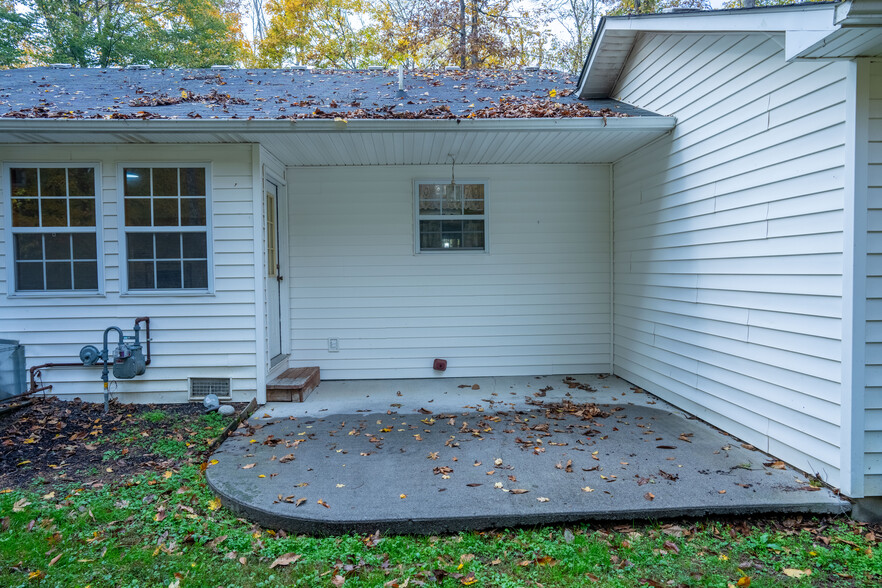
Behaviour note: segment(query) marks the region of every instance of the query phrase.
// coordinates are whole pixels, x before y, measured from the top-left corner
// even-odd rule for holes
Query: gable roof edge
[[[838,29],[836,22],[836,10],[842,3],[814,3],[746,9],[721,10],[680,13],[602,17],[578,81],[578,96],[582,99],[608,98],[611,93],[640,33],[653,32],[666,33],[741,33],[748,32],[779,33],[794,32],[813,36],[826,35]]]

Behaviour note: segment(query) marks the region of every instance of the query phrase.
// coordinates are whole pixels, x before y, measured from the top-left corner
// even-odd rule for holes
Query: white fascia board
[[[63,142],[65,136],[86,133],[125,133],[135,137],[141,136],[148,137],[153,133],[178,133],[190,135],[224,133],[235,133],[251,135],[286,133],[306,133],[451,132],[512,131],[527,132],[557,130],[581,130],[606,128],[610,130],[666,130],[675,127],[676,119],[665,116],[626,117],[541,118],[529,119],[493,119],[391,120],[359,119],[346,122],[326,119],[276,120],[259,120],[245,121],[224,119],[212,120],[185,120],[177,119],[143,120],[17,119],[0,120],[0,133],[35,133],[57,137]]]
[[[861,34],[861,30],[882,27],[882,0],[851,0],[837,5],[834,16],[834,25],[831,30],[823,31],[805,32],[787,31],[787,45],[785,56],[787,60],[816,58],[813,53],[823,49],[831,39],[831,36],[845,36]],[[825,57],[831,59],[852,59],[854,55],[833,55]]]
[[[643,32],[770,32],[832,30],[834,26],[835,4],[806,5],[680,13],[613,17],[607,17],[606,27],[610,30],[631,30]]]

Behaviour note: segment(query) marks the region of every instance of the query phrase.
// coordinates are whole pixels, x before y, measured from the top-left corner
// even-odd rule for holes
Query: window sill
[[[214,297],[216,293],[207,291],[195,291],[173,290],[147,290],[143,291],[132,291],[119,293],[121,298],[146,297]]]
[[[18,292],[6,294],[8,299],[35,299],[58,298],[106,298],[106,294],[99,292],[81,292],[61,291],[59,292]]]

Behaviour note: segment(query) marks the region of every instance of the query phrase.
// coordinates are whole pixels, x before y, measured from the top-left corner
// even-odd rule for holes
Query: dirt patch
[[[87,484],[106,483],[128,475],[175,468],[204,459],[208,443],[233,419],[216,413],[204,414],[202,404],[124,404],[114,401],[105,415],[102,404],[84,402],[80,400],[63,401],[50,397],[34,399],[30,405],[0,416],[0,488],[23,488],[36,483],[52,484],[75,483]],[[240,411],[243,404],[234,406]]]

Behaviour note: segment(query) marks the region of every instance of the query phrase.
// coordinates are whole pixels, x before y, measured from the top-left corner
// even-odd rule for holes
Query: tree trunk
[[[466,10],[465,0],[460,0],[460,44],[459,48],[460,60],[460,67],[465,70],[466,64]]]
[[[477,69],[478,67],[478,33],[479,35],[478,26],[478,9],[477,2],[473,0],[472,7],[473,9],[471,27],[471,48],[470,55],[471,67]]]

